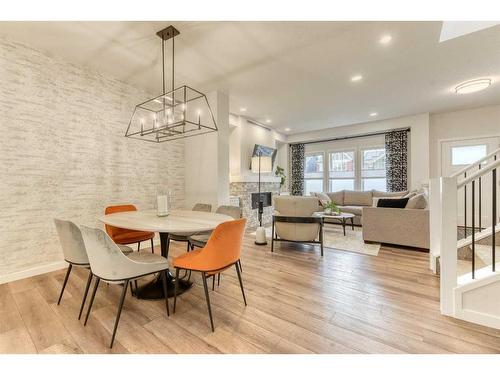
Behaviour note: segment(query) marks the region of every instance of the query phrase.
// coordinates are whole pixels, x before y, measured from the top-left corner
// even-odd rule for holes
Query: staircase
[[[446,315],[476,323],[500,329],[500,231],[497,169],[500,165],[500,148],[449,177],[442,177],[430,180],[430,219],[431,233],[430,268],[441,275],[441,312]],[[458,204],[459,198],[463,204],[463,226],[458,227]],[[459,238],[457,228],[463,230],[464,235]],[[485,212],[489,222],[484,222]]]

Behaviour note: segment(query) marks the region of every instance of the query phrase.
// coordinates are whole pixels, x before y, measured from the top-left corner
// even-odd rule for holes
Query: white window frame
[[[379,179],[383,177],[363,177],[362,174],[362,170],[364,154],[364,151],[371,150],[384,149],[385,151],[385,145],[380,145],[382,146],[375,146],[365,147],[359,148],[359,166],[360,164],[359,173],[359,189],[360,191],[363,187],[363,180],[366,179]],[[385,178],[386,182],[386,191],[387,189],[387,172],[385,172],[385,176],[382,178]]]
[[[325,172],[327,168],[327,162],[325,158],[325,152],[323,151],[313,151],[311,152],[306,152],[304,158],[304,178],[303,176],[304,182],[304,195],[305,193],[306,188],[305,190],[306,181],[309,180],[322,180],[323,190],[324,193],[325,189]],[[323,158],[323,177],[307,178],[305,177],[306,171],[306,167],[305,162],[306,164],[306,158],[309,156],[314,156],[317,155],[321,155]]]
[[[324,187],[325,191],[330,192],[330,179],[335,180],[354,180],[354,189],[357,190],[357,185],[358,163],[358,154],[357,156],[358,150],[355,148],[344,148],[342,149],[331,149],[327,150],[326,154],[327,156],[325,172],[326,177]],[[352,152],[354,156],[354,176],[350,177],[330,178],[330,155],[334,153],[342,153],[345,152]]]

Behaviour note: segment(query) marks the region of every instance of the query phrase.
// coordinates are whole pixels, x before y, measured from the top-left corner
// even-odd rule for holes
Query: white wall
[[[229,203],[229,176],[230,172],[229,141],[229,103],[228,96],[220,92],[211,92],[207,96],[217,124],[218,131],[185,139],[185,197],[186,207],[190,208],[196,203],[207,203],[212,204],[213,211],[220,205]]]
[[[444,113],[434,114],[430,115],[430,177],[438,177],[440,168],[441,156],[440,141],[445,140],[454,140],[476,138],[495,136],[500,136],[500,105],[496,105]]]
[[[413,189],[421,188],[422,184],[427,184],[429,179],[429,114],[423,114],[392,119],[332,128],[291,135],[288,136],[288,142],[302,142],[357,135],[394,129],[407,127],[411,127],[409,154],[409,186]]]
[[[16,42],[0,38],[0,122],[2,133],[0,140],[0,196],[2,203],[0,214],[0,282],[22,275],[26,276],[51,269],[62,261],[63,257],[52,218],[61,218],[92,226],[101,226],[98,220],[107,205],[132,202],[141,209],[154,209],[156,189],[164,186],[173,190],[176,205],[184,206],[184,141],[156,144],[125,138],[124,135],[135,105],[149,98],[149,94],[104,75],[77,67]]]
[[[286,136],[273,130],[268,130],[249,122],[245,117],[231,115],[230,140],[230,164],[231,182],[243,182],[256,181],[257,177],[250,170],[251,157],[253,152],[254,145],[258,144],[278,149],[278,152],[272,173],[265,174],[262,180],[271,182],[277,180],[274,176],[274,170],[278,164],[287,170],[288,156],[286,141]]]

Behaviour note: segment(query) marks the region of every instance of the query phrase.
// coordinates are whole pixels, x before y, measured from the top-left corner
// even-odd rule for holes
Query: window
[[[452,166],[463,166],[471,164],[478,160],[487,155],[487,145],[473,145],[471,146],[461,146],[451,147],[452,157]]]
[[[305,195],[310,195],[311,192],[321,192],[324,190],[323,188],[324,162],[322,153],[317,153],[315,154],[309,154],[305,156],[304,181],[304,190]]]
[[[345,189],[350,190],[354,190],[355,186],[355,151],[342,151],[340,152],[333,152],[329,153],[329,191],[332,192]]]
[[[375,189],[375,190],[386,191],[386,154],[384,148],[378,148],[374,149],[367,149],[361,150],[362,156],[361,179],[361,189],[365,191]]]

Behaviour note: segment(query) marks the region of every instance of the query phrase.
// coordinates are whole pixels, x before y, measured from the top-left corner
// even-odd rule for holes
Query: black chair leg
[[[95,297],[96,293],[100,280],[100,278],[96,277],[96,279],[94,287],[88,307],[86,317],[84,322],[84,326],[86,325],[90,315],[91,310]]]
[[[206,300],[209,314],[212,332],[214,332],[214,326],[211,309],[210,301],[207,284],[206,277],[206,275],[203,271],[202,276],[203,282]]]
[[[114,341],[118,325],[120,319],[121,313],[123,306],[129,282],[129,280],[126,280],[124,284],[122,292],[119,306],[116,318],[115,320],[113,332],[110,344],[110,348],[114,347],[113,346]]]
[[[138,246],[137,250],[139,253],[140,249],[140,246],[141,242],[138,242]]]
[[[163,271],[161,274],[162,280],[163,292],[164,292],[166,308],[167,312],[167,316],[171,315],[170,314],[169,310],[168,297],[168,290],[167,277],[166,272],[168,271]]]
[[[219,272],[218,277],[217,285],[220,286],[220,278],[221,274]]]
[[[65,276],[62,288],[60,294],[57,304],[58,305],[60,304],[63,294],[64,291],[69,277],[70,273],[72,269],[72,264],[70,263],[68,267],[67,272]]]
[[[179,273],[180,269],[178,268],[176,268],[176,272],[174,288],[174,299],[173,308],[173,312],[175,315],[176,307],[176,303],[177,295],[179,280]]]
[[[78,320],[80,320],[86,300],[93,276],[92,272],[90,271],[89,270],[89,275],[85,290],[82,301],[78,317]]]
[[[237,262],[235,265],[238,277],[241,290],[244,301],[245,306],[247,306],[246,298],[245,296],[243,284],[240,270]]]
[[[213,274],[212,277],[212,291],[216,290],[215,289],[215,274]]]
[[[154,255],[154,245],[152,237],[150,241],[151,241],[151,251]]]
[[[238,262],[239,267],[241,272],[243,272],[242,268],[241,259],[239,259]]]

